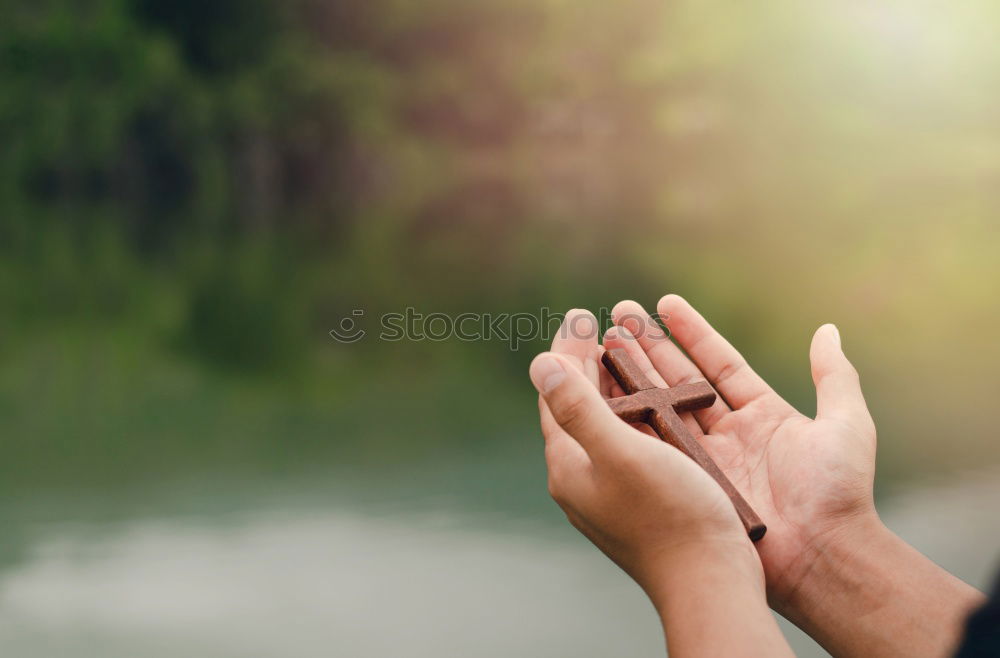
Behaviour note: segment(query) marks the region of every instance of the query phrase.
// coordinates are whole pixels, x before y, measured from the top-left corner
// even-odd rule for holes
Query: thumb
[[[615,445],[617,437],[625,430],[631,429],[612,412],[596,388],[579,369],[560,356],[550,353],[542,353],[534,359],[529,369],[529,374],[532,382],[541,395],[555,420],[563,430],[575,439],[589,453],[605,450]]]
[[[834,324],[822,325],[816,332],[811,343],[810,356],[812,375],[817,393],[817,419],[836,419],[860,428],[870,427],[872,421],[861,388],[858,372],[843,353],[839,331]]]

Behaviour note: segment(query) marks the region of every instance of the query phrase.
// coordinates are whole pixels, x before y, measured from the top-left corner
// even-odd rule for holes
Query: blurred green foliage
[[[977,417],[997,355],[995,299],[1000,126],[995,117],[1000,50],[984,26],[998,13],[985,1],[876,7],[856,0],[825,8],[784,1],[763,7],[723,1],[405,0],[174,0],[1,0],[0,43],[0,308],[3,438],[11,448],[1,468],[7,482],[93,482],[246,466],[253,469],[355,460],[383,464],[517,440],[535,430],[522,369],[540,340],[513,354],[500,341],[339,345],[326,332],[358,307],[370,318],[411,305],[425,312],[518,311],[607,306],[626,296],[652,304],[663,291],[686,293],[795,404],[812,405],[805,357],[810,329],[829,319],[839,322],[892,439],[883,443],[891,472],[925,467],[945,453],[936,438],[963,417],[962,435],[985,436],[989,426]],[[934,395],[909,386],[927,375],[953,388],[952,411],[927,409]],[[963,440],[956,466],[996,452],[981,438]]]

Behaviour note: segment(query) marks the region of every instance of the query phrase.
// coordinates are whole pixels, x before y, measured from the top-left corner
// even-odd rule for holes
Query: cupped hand
[[[530,377],[540,393],[539,403],[551,494],[579,530],[631,575],[657,604],[673,565],[688,569],[708,554],[739,565],[739,573],[756,582],[763,596],[763,571],[732,505],[716,482],[691,460],[671,446],[621,421],[612,413],[600,391],[602,366],[598,365],[603,349],[597,343],[597,321],[587,312],[571,311],[550,352],[537,356],[530,367]]]
[[[842,351],[839,333],[834,325],[820,326],[813,338],[809,356],[817,395],[817,416],[813,419],[799,413],[757,375],[738,351],[681,297],[668,294],[656,306],[676,345],[638,303],[624,300],[611,313],[616,326],[605,335],[604,346],[625,348],[656,385],[673,386],[704,378],[721,394],[712,407],[687,415],[686,422],[714,460],[767,524],[768,532],[756,545],[765,572],[769,599],[780,612],[807,577],[812,560],[830,544],[879,523],[873,500],[876,437],[874,425],[861,391],[858,374]],[[576,333],[558,340],[556,348],[578,355],[591,348],[587,339]],[[611,396],[622,393],[605,375],[603,386]]]

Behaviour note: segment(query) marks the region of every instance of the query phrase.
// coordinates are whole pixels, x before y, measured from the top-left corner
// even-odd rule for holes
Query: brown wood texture
[[[602,362],[625,392],[625,396],[608,400],[609,405],[618,416],[628,422],[643,422],[649,424],[661,439],[680,450],[698,464],[718,482],[732,502],[751,540],[756,541],[764,536],[766,527],[760,518],[707,453],[699,441],[690,433],[678,413],[710,407],[716,399],[715,391],[705,380],[670,388],[660,388],[655,386],[623,349],[612,349],[605,352]]]

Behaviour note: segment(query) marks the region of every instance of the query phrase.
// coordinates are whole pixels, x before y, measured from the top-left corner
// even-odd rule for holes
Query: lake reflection
[[[57,657],[64,656],[281,656],[662,656],[662,643],[654,613],[637,587],[568,527],[536,519],[490,518],[468,511],[433,512],[431,504],[391,512],[303,502],[294,504],[247,500],[244,508],[197,516],[162,515],[91,523],[28,525],[19,557],[0,574],[0,647],[4,655]],[[995,509],[1000,499],[1000,477],[995,471],[901,492],[879,505],[888,524],[939,563],[981,588],[988,584],[1000,543]],[[784,624],[799,655],[824,655],[808,639]]]

